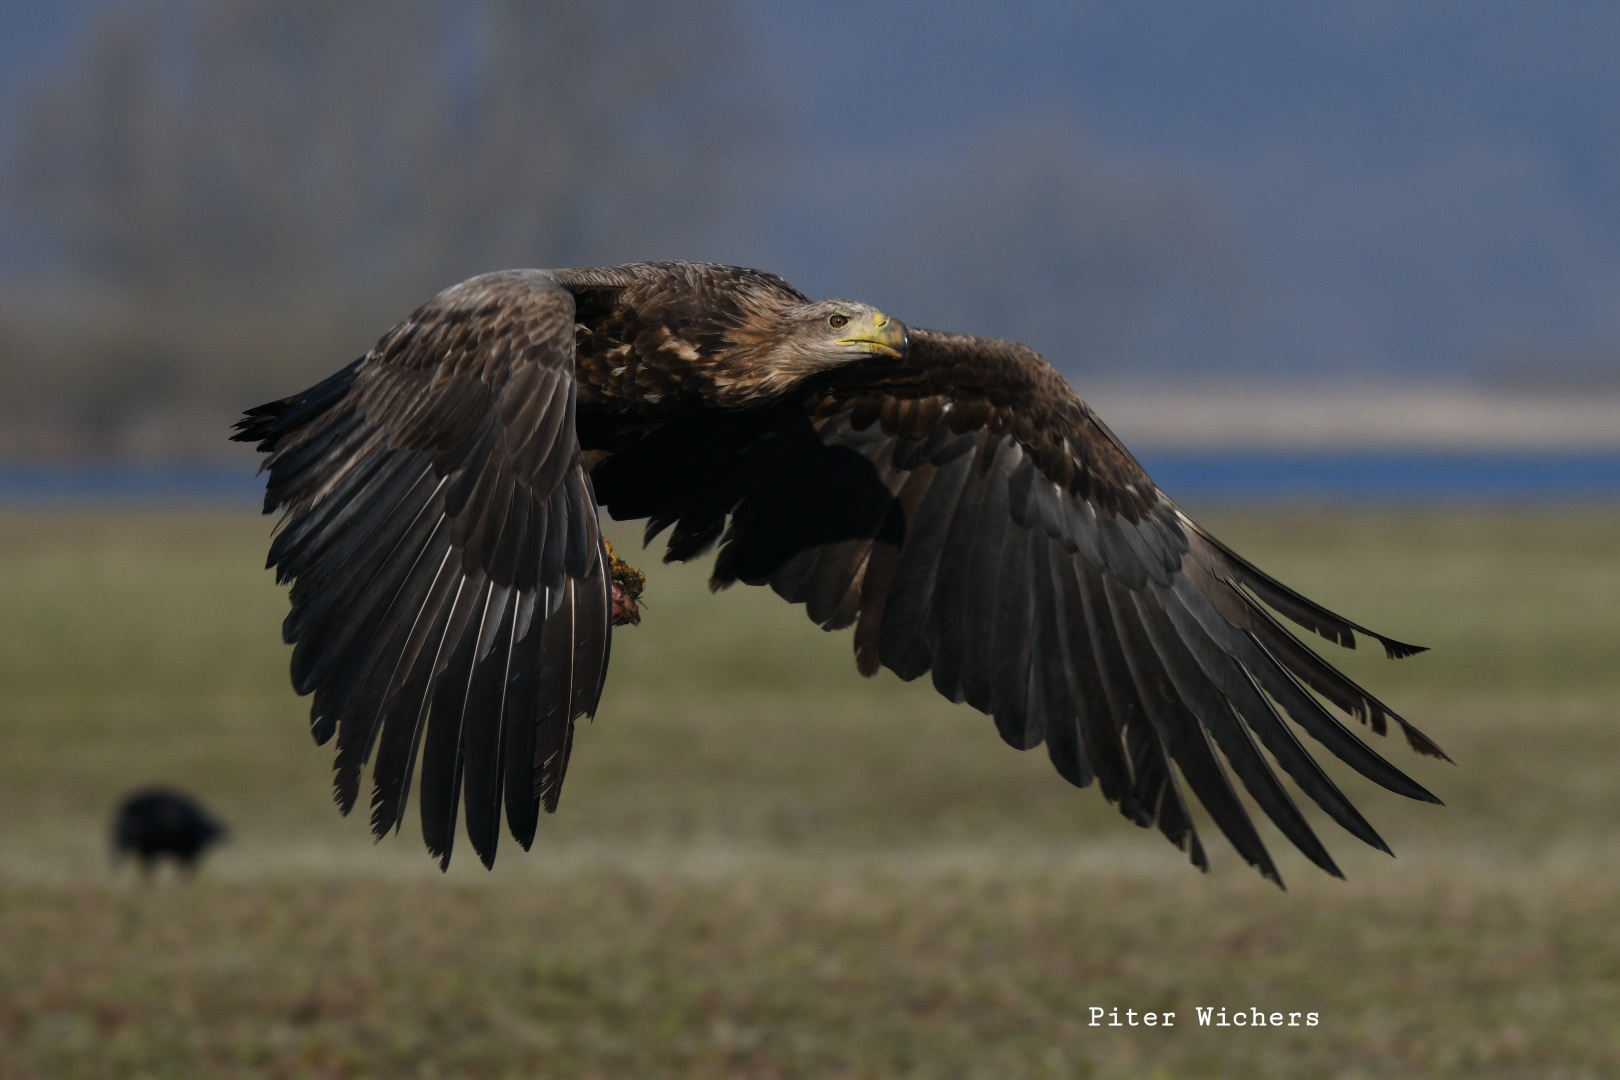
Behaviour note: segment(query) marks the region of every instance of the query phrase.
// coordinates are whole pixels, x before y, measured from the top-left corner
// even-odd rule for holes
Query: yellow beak
[[[852,321],[847,336],[836,339],[836,344],[895,359],[903,358],[909,347],[909,334],[903,324],[877,311]]]

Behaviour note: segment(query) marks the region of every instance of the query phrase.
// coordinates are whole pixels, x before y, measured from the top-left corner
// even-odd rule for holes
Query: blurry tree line
[[[56,254],[54,272],[13,279],[0,297],[0,454],[172,457],[211,452],[240,407],[293,391],[364,351],[383,328],[443,286],[479,270],[515,265],[568,265],[608,255],[718,253],[735,232],[753,227],[743,184],[750,158],[768,150],[770,105],[739,57],[725,0],[665,4],[652,0],[349,0],[178,0],[115,6],[97,20],[72,65],[34,88],[20,108],[7,161],[7,207]]]
[[[125,0],[101,12],[72,59],[17,102],[10,144],[1,148],[0,213],[46,256],[0,280],[0,457],[180,460],[231,453],[224,432],[242,408],[299,389],[365,351],[386,327],[444,286],[483,270],[677,257],[764,265],[816,295],[859,295],[916,324],[1022,338],[1078,378],[1152,369],[1154,356],[1213,358],[1233,348],[1245,301],[1241,263],[1218,204],[1192,180],[1097,162],[1063,117],[1026,117],[933,144],[897,130],[875,145],[794,131],[791,102],[759,62],[740,0],[349,0]]]

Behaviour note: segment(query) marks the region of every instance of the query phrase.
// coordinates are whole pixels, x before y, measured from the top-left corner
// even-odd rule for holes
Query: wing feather
[[[473,847],[487,865],[494,859],[503,807],[513,833],[525,847],[532,841],[539,806],[554,810],[567,756],[550,753],[543,780],[534,765],[541,747],[567,746],[575,718],[594,713],[602,688],[610,629],[606,559],[577,434],[572,295],[544,272],[508,272],[470,280],[443,293],[385,335],[367,356],[302,394],[249,411],[237,435],[268,453],[266,508],[284,515],[269,557],[280,581],[290,581],[292,608],[284,624],[296,690],[312,694],[312,730],[320,742],[337,735],[334,793],[345,813],[357,802],[363,769],[372,765],[372,828],[379,836],[400,825],[420,756],[421,819],[428,850],[447,865],[461,808]]]

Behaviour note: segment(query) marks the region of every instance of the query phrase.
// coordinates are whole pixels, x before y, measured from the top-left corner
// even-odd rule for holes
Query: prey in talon
[[[645,575],[617,556],[611,542],[604,538],[604,545],[611,569],[612,587],[612,625],[638,625],[641,620],[639,602],[645,587]]]

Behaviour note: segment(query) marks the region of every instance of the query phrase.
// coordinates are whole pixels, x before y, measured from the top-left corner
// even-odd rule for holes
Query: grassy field
[[[1348,667],[1449,749],[1456,768],[1387,748],[1449,805],[1418,806],[1352,778],[1345,785],[1398,853],[1392,861],[1319,824],[1350,880],[1327,879],[1270,835],[1290,891],[1267,885],[1209,831],[1215,871],[1201,876],[1158,836],[1131,828],[1095,792],[1070,789],[1037,753],[1005,748],[987,720],[916,685],[855,676],[847,636],[822,634],[772,596],[747,590],[711,599],[698,572],[652,568],[646,624],[620,634],[602,714],[580,733],[563,803],[528,855],[509,844],[488,874],[464,846],[447,876],[430,863],[414,831],[372,846],[362,819],[341,819],[329,803],[329,753],[311,745],[278,636],[285,600],[261,566],[269,523],[242,517],[14,514],[0,518],[0,1080],[96,1077],[1221,1077],[1600,1077],[1620,1072],[1620,513],[1576,510],[1527,514],[1205,515],[1223,537],[1286,580],[1369,625],[1435,649],[1406,662],[1342,653]],[[108,863],[109,811],[126,789],[156,780],[195,790],[235,831],[195,880],[141,883]],[[1315,1027],[1200,1027],[1197,1007],[1318,1014]],[[1176,1012],[1174,1027],[1090,1026],[1092,1007]]]

